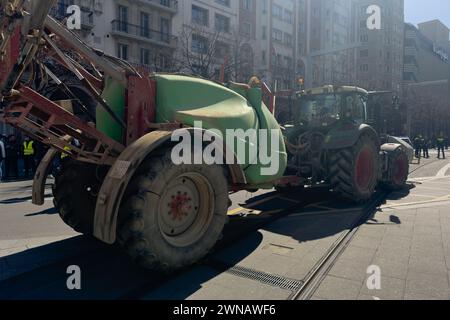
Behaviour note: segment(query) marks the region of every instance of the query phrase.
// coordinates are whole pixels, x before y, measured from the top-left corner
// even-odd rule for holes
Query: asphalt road
[[[138,269],[113,247],[106,246],[94,240],[82,238],[63,223],[54,209],[50,191],[43,207],[36,207],[31,204],[31,182],[0,183],[0,298],[127,298],[143,298],[154,299],[161,298],[194,299],[208,298],[235,299],[287,299],[301,283],[316,262],[354,221],[358,210],[335,200],[329,193],[320,190],[305,194],[309,204],[296,196],[288,196],[269,191],[254,194],[243,192],[233,195],[233,204],[229,212],[232,217],[231,223],[226,229],[223,243],[207,262],[182,273],[171,279],[165,279],[158,275],[153,275]],[[420,164],[412,164],[410,178],[415,183],[438,176],[450,176],[450,160],[435,160],[436,155],[432,153],[430,159],[422,159]],[[67,265],[79,264],[85,272],[84,283],[90,288],[77,293],[67,291],[65,284]],[[398,197],[405,203],[429,200],[433,195],[416,194],[412,192]],[[267,224],[272,218],[286,210],[294,210],[292,215]],[[119,277],[112,285],[110,277]],[[282,281],[276,279],[282,273]],[[160,285],[157,281],[168,281]],[[108,273],[103,267],[108,266]]]

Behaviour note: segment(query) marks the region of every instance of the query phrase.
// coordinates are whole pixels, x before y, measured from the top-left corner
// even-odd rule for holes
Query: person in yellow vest
[[[29,138],[30,137],[25,137],[25,138],[22,145],[22,152],[24,163],[25,174],[25,178],[30,178],[34,176],[36,170],[35,155],[34,141]]]
[[[441,159],[441,153],[442,151],[442,155],[443,159],[446,159],[445,152],[445,145],[446,143],[443,133],[442,133],[437,137],[436,142],[436,143],[438,151],[438,159]]]

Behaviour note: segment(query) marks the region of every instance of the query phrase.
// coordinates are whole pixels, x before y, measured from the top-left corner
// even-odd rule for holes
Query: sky
[[[405,21],[416,25],[421,22],[438,19],[450,28],[450,0],[405,0]]]

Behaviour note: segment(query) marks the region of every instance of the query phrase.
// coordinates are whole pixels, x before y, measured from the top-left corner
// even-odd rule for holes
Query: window
[[[360,57],[368,57],[369,55],[369,50],[367,49],[363,49],[365,50],[361,50],[360,53]]]
[[[215,2],[221,5],[228,7],[230,7],[230,0],[215,0]]]
[[[125,60],[128,60],[128,45],[118,43],[118,58]]]
[[[294,21],[293,14],[291,11],[287,10],[285,10],[284,17],[284,19],[287,23],[292,24],[293,24]]]
[[[262,29],[262,39],[265,40],[267,39],[267,26],[263,26]]]
[[[251,35],[251,24],[247,22],[245,22],[242,24],[242,28],[241,30],[243,34],[247,35]]]
[[[202,8],[194,5],[192,7],[192,21],[193,23],[205,26],[208,26],[208,17],[209,15],[208,10]]]
[[[142,48],[141,47],[140,57],[140,61],[142,65],[144,65],[148,66],[150,63],[150,50]]]
[[[141,30],[140,35],[143,37],[149,38],[150,36],[150,21],[149,14],[144,12],[141,12],[140,17],[140,22]]]
[[[274,28],[272,32],[272,37],[274,41],[282,42],[283,40],[283,32],[281,30]]]
[[[293,45],[293,36],[291,34],[285,33],[284,36],[285,40],[285,44],[290,47],[294,46]]]
[[[118,12],[119,28],[118,32],[119,31],[128,33],[128,8],[124,6],[120,5],[118,7]]]
[[[207,53],[208,41],[206,38],[196,34],[192,35],[192,51],[196,53],[202,54],[206,54]]]
[[[277,18],[282,20],[283,18],[283,10],[281,6],[274,4],[273,3],[272,9],[272,13],[273,17]]]
[[[251,11],[252,9],[252,0],[243,0],[242,3],[242,8],[248,11]]]
[[[230,33],[230,20],[229,18],[219,14],[216,14],[215,17],[215,27],[216,31],[221,32]]]

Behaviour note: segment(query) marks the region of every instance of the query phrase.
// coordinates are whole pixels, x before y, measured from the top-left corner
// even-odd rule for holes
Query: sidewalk
[[[315,293],[313,299],[325,299],[352,300],[356,299],[371,300],[385,300],[450,299],[450,201],[443,202],[445,197],[440,197],[435,203],[428,200],[409,204],[398,201],[389,201],[372,220],[360,227],[350,244],[339,258]],[[446,178],[427,182],[417,188],[421,193],[437,191],[450,193],[450,179]],[[369,266],[378,266],[381,271],[381,290],[369,290],[367,286],[367,280],[371,274],[367,273]]]

